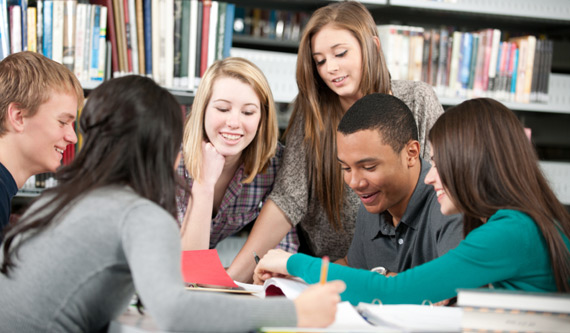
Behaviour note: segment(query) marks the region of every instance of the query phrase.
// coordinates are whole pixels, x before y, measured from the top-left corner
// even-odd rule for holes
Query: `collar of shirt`
[[[407,228],[416,229],[417,224],[421,221],[416,217],[423,211],[427,199],[429,196],[425,193],[433,190],[432,186],[424,183],[425,178],[431,167],[431,165],[424,160],[420,158],[421,168],[420,175],[417,183],[404,214],[400,222],[397,227],[393,227],[391,214],[387,211],[379,214],[379,218],[378,231],[372,239],[376,239],[382,235],[387,236],[395,236],[397,230],[407,227]]]

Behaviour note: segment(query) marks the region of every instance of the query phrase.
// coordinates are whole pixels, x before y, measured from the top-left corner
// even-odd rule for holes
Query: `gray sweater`
[[[360,203],[358,196],[345,184],[342,214],[346,218],[342,221],[344,230],[339,232],[335,231],[328,220],[325,211],[317,200],[309,200],[309,191],[306,150],[304,145],[303,118],[299,116],[291,120],[293,128],[287,138],[285,151],[282,164],[276,179],[272,192],[269,197],[284,213],[294,226],[299,224],[307,242],[314,255],[320,257],[327,254],[332,261],[345,257],[353,237],[356,217]],[[429,157],[429,149],[427,137],[429,131],[439,116],[444,112],[432,87],[423,82],[411,81],[392,81],[392,89],[393,95],[401,99],[411,110],[416,120],[422,156],[426,161]],[[330,163],[337,163],[336,159]]]
[[[137,195],[128,187],[108,187],[91,192],[72,206],[62,219],[39,235],[31,238],[19,249],[16,264],[9,277],[0,273],[0,332],[86,332],[99,330],[125,310],[136,289],[147,311],[161,331],[224,332],[246,332],[261,326],[296,326],[295,304],[281,297],[263,300],[248,296],[236,296],[185,290],[181,275],[179,230],[173,217],[157,205]]]

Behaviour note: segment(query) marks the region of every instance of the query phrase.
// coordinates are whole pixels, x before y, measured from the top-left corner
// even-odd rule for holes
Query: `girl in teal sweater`
[[[458,288],[475,288],[488,285],[498,288],[539,292],[569,292],[570,264],[570,216],[550,188],[539,167],[536,154],[515,114],[500,103],[491,99],[473,99],[451,108],[437,120],[428,137],[432,145],[432,167],[424,182],[435,187],[443,214],[463,213],[465,238],[457,247],[441,257],[390,278],[370,271],[330,264],[328,278],[345,280],[347,287],[341,298],[354,304],[379,300],[383,303],[421,303],[425,300],[436,302],[455,296]],[[260,262],[255,271],[254,280],[261,281],[276,274],[299,276],[309,283],[315,283],[319,279],[321,260],[301,254],[292,255],[281,251],[271,251]],[[349,109],[339,125],[341,130],[344,118],[357,116]]]

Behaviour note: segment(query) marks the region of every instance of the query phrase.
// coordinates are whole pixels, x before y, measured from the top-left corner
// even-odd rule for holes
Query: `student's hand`
[[[254,284],[263,284],[264,281],[272,277],[277,276],[281,277],[289,275],[287,269],[287,262],[289,258],[292,254],[288,252],[278,249],[273,249],[263,256],[263,257],[259,262],[256,267],[253,274]]]
[[[322,285],[318,284],[312,285],[303,292],[294,300],[297,316],[297,327],[325,327],[333,323],[337,309],[337,305],[341,299],[339,294],[345,290],[346,286],[343,281],[337,280]]]
[[[203,158],[200,181],[203,185],[207,185],[214,186],[218,180],[223,170],[225,162],[225,157],[218,152],[211,142],[202,141],[202,152]]]

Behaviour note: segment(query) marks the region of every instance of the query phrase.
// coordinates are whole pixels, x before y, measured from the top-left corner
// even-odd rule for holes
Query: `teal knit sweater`
[[[370,271],[332,264],[329,266],[328,280],[344,280],[348,286],[341,298],[355,305],[361,302],[371,302],[377,299],[386,304],[400,303],[419,304],[426,300],[436,302],[456,296],[458,288],[475,288],[490,284],[497,288],[542,292],[553,292],[557,290],[545,241],[538,227],[530,217],[522,212],[511,210],[498,210],[486,223],[472,231],[456,248],[439,258],[401,273],[394,277],[387,277]],[[295,254],[287,261],[287,270],[292,275],[301,277],[309,283],[316,283],[319,279],[321,260],[302,254]],[[563,235],[567,248],[570,248],[570,241]]]

